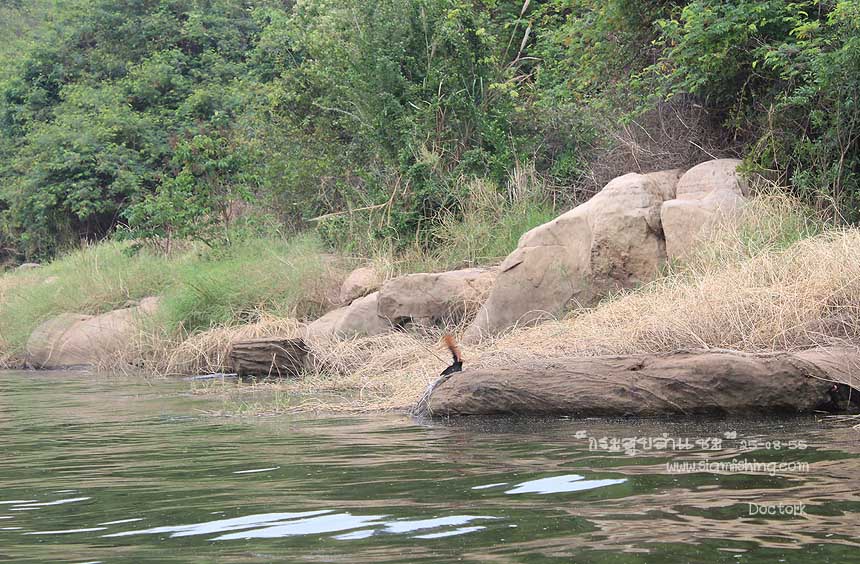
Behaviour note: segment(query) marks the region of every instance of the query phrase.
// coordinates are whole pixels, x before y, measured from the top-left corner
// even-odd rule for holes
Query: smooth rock
[[[669,259],[683,259],[693,251],[702,238],[722,220],[738,213],[748,192],[747,184],[737,173],[737,168],[742,162],[736,159],[719,159],[699,164],[687,171],[678,182],[676,190],[676,198],[665,202],[660,211],[661,221],[666,242],[667,255]]]
[[[49,369],[59,369],[96,365],[111,358],[124,348],[129,340],[133,339],[143,318],[153,314],[158,308],[159,298],[143,298],[138,306],[125,308],[94,316],[66,313],[47,320],[33,331],[26,344],[28,364],[36,368]]]
[[[465,370],[437,383],[427,401],[427,411],[435,416],[507,414],[530,415],[568,415],[584,417],[793,413],[807,413],[830,405],[834,382],[842,382],[845,389],[851,382],[850,366],[858,366],[860,355],[855,349],[822,348],[794,353],[751,354],[734,351],[685,351],[663,354],[566,358],[529,363],[504,368]],[[860,397],[855,390],[853,394],[855,404]]]
[[[313,340],[324,339],[346,339],[361,336],[372,336],[390,331],[392,327],[388,321],[377,314],[378,291],[369,295],[355,300],[348,306],[342,307],[330,312],[309,324],[305,333],[308,338]]]
[[[424,324],[455,323],[471,312],[475,311],[480,307],[490,290],[496,277],[496,271],[491,269],[474,268],[438,273],[423,273],[406,275],[387,281],[382,287],[379,293],[378,314],[397,326],[408,322],[416,322]]]
[[[522,236],[515,251],[505,259],[489,297],[464,335],[465,342],[473,343],[519,324],[528,324],[557,315],[570,306],[589,307],[611,292],[636,286],[653,279],[667,258],[660,219],[660,209],[666,199],[675,196],[675,182],[681,177],[681,171],[673,170],[647,174],[631,173],[613,180],[589,201],[547,223],[533,229]]]
[[[362,267],[354,270],[349,274],[341,286],[339,294],[339,302],[344,305],[348,305],[357,299],[365,296],[379,289],[382,281],[382,277],[374,267]]]

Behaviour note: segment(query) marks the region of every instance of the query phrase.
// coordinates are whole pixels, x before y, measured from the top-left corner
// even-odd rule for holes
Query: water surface
[[[529,562],[860,562],[860,433],[849,425],[805,419],[738,421],[472,420],[431,424],[396,415],[349,417],[215,417],[208,414],[223,407],[218,400],[189,394],[190,382],[131,380],[83,374],[3,372],[0,383],[0,562]]]

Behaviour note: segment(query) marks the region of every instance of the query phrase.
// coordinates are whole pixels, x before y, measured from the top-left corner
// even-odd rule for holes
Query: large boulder
[[[136,306],[125,308],[94,316],[66,313],[47,320],[32,332],[27,343],[27,363],[35,368],[48,369],[62,369],[97,365],[113,357],[125,347],[139,329],[140,323],[145,317],[153,314],[158,306],[158,298],[145,298]]]
[[[587,308],[612,291],[635,286],[653,279],[666,259],[665,245],[660,220],[660,210],[663,202],[675,196],[675,185],[681,176],[681,170],[673,170],[647,174],[631,173],[615,179],[589,201],[545,224],[533,229],[522,236],[516,250],[501,264],[497,279],[488,299],[465,334],[465,342],[475,342],[519,324],[527,324],[558,314],[570,304]]]
[[[432,389],[422,409],[434,416],[501,414],[542,415],[571,415],[580,417],[655,416],[670,415],[800,413],[823,409],[835,411],[856,408],[860,394],[851,387],[852,369],[860,360],[857,350],[849,348],[823,348],[797,352],[754,354],[727,350],[681,351],[671,353],[555,359],[501,368],[468,370],[440,379]]]
[[[666,242],[666,250],[669,259],[682,259],[692,251],[700,239],[721,220],[737,212],[748,193],[747,183],[737,174],[737,168],[741,161],[734,159],[718,159],[702,163],[688,170],[678,181],[676,189],[676,197],[665,202],[660,211],[660,215]]]
[[[362,267],[354,270],[349,274],[341,286],[339,294],[339,302],[344,305],[349,305],[355,300],[365,296],[379,289],[382,281],[382,277],[377,270],[372,267]]]
[[[371,336],[383,333],[391,330],[391,324],[377,313],[378,306],[379,292],[374,292],[364,297],[356,299],[349,305],[332,311],[309,324],[306,330],[306,337],[312,340],[329,339],[345,339],[360,336]]]
[[[379,293],[378,314],[398,325],[413,322],[426,325],[458,321],[468,314],[477,310],[483,302],[493,285],[496,275],[495,270],[477,268],[438,273],[424,273],[405,275],[384,283]]]

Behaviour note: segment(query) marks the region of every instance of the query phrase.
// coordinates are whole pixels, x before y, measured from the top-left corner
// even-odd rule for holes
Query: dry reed
[[[793,350],[840,341],[857,342],[860,337],[860,229],[828,230],[809,236],[822,228],[797,209],[796,203],[782,196],[766,195],[752,200],[740,220],[723,226],[685,265],[671,265],[661,278],[640,288],[613,296],[593,308],[533,327],[518,328],[478,346],[463,348],[467,367],[492,367],[562,356],[585,356],[709,348],[734,349],[746,351]],[[248,387],[206,386],[206,394],[216,390],[249,411],[363,411],[409,409],[451,360],[440,341],[442,330],[418,334],[401,332],[337,342],[310,342],[318,361],[316,370],[303,379]],[[271,335],[292,336],[301,333],[300,323],[268,317],[253,325],[215,329],[189,337],[181,342],[165,342],[163,337],[143,337],[132,357],[144,359],[146,368],[169,374],[225,371],[225,355],[235,340]],[[263,389],[271,400],[249,405],[247,398]],[[445,329],[456,334],[464,329],[463,324]]]
[[[821,227],[798,209],[796,202],[782,196],[767,194],[752,200],[740,221],[724,224],[685,265],[670,266],[663,277],[640,288],[613,296],[594,308],[533,327],[517,328],[498,338],[464,350],[468,367],[492,367],[555,357],[668,351],[678,349],[722,348],[748,351],[791,350],[838,342],[856,342],[860,336],[860,229],[831,230],[809,237]],[[330,368],[301,382],[279,384],[278,389],[305,393],[354,391],[346,402],[333,404],[329,401],[291,405],[288,409],[342,409],[357,410],[404,409],[414,404],[448,362],[447,352],[439,345],[438,335],[396,334],[339,343],[326,350]]]

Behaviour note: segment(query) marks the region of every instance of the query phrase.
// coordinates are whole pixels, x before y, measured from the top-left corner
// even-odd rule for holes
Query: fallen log
[[[821,348],[793,353],[755,354],[723,350],[683,351],[660,354],[566,358],[531,362],[509,367],[468,370],[440,379],[429,392],[423,412],[432,416],[505,414],[550,415],[562,414],[583,417],[797,413],[855,406],[860,398],[852,377],[860,366],[860,351],[847,348]]]
[[[240,378],[259,377],[299,377],[311,362],[310,350],[304,341],[299,338],[292,339],[280,338],[265,338],[237,342],[233,344],[229,356],[234,371]]]

